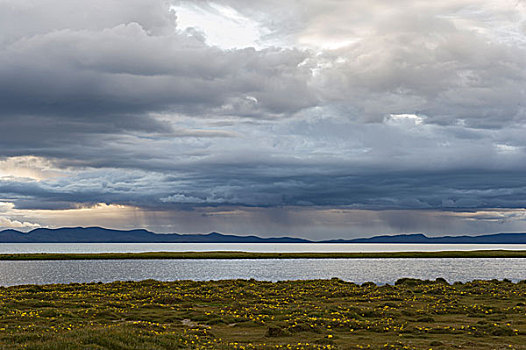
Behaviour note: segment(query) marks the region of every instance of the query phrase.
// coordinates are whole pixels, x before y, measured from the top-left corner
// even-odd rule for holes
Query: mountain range
[[[263,238],[256,236],[240,236],[214,232],[206,234],[157,234],[143,229],[131,230],[115,230],[98,227],[68,227],[55,229],[39,228],[26,233],[11,229],[0,231],[0,243],[398,243],[443,244],[526,244],[526,233],[502,233],[471,236],[466,235],[458,236],[429,237],[423,234],[384,235],[367,238],[314,241],[300,238],[286,237]]]

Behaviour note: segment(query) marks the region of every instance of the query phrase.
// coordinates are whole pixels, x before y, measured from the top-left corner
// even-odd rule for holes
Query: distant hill
[[[205,234],[157,234],[143,229],[126,231],[122,230],[114,230],[97,227],[76,227],[72,228],[63,228],[53,229],[41,228],[35,229],[27,233],[20,232],[15,230],[5,230],[0,232],[0,243],[302,243],[310,241],[304,239],[287,237],[267,238],[262,238],[255,236],[241,236],[221,234],[216,232]]]
[[[26,233],[11,229],[0,231],[0,243],[416,243],[439,244],[526,244],[526,233],[503,233],[473,236],[454,236],[428,237],[423,234],[386,235],[348,240],[339,239],[335,240],[313,241],[305,239],[288,237],[263,238],[255,236],[246,236],[230,235],[214,232],[207,234],[157,234],[143,229],[133,230],[114,230],[97,227],[74,227],[72,228],[61,228],[55,229],[39,228]]]
[[[526,233],[499,233],[495,234],[471,236],[464,235],[462,236],[452,236],[428,237],[423,234],[412,234],[390,235],[375,236],[370,238],[363,238],[348,240],[327,240],[322,243],[410,243],[433,244],[526,244]]]

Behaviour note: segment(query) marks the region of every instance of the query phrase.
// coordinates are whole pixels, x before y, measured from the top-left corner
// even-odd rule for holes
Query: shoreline
[[[514,250],[481,250],[477,251],[449,251],[427,252],[366,252],[360,253],[356,252],[346,253],[323,252],[315,253],[310,252],[274,253],[247,252],[227,251],[193,252],[155,252],[133,253],[22,253],[0,254],[0,261],[49,260],[121,260],[144,259],[197,259],[201,260],[206,259],[410,259],[441,258],[526,258],[526,251]]]

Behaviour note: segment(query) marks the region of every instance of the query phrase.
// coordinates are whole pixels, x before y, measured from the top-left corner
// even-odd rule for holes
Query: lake
[[[460,259],[442,258],[430,259],[251,259],[183,260],[179,259],[167,260],[85,260],[63,261],[0,261],[0,285],[5,286],[25,284],[39,284],[85,282],[109,282],[119,280],[135,280],[154,279],[164,281],[187,280],[251,279],[274,281],[304,279],[326,279],[334,277],[358,283],[370,281],[379,284],[393,284],[398,278],[407,277],[423,279],[435,279],[441,276],[450,282],[459,281],[465,282],[477,279],[509,279],[516,282],[526,278],[526,259],[516,258],[464,258]]]
[[[157,252],[162,251],[173,252],[196,251],[234,251],[257,252],[386,252],[409,251],[462,251],[503,249],[508,250],[526,250],[526,244],[405,244],[371,244],[367,243],[351,244],[305,243],[215,243],[84,243],[80,244],[74,243],[1,243],[0,248],[0,253],[96,253],[129,252]]]
[[[380,284],[393,283],[398,279],[404,277],[431,279],[442,277],[449,281],[468,281],[476,279],[500,279],[507,278],[514,281],[526,279],[526,259],[511,258],[495,259],[438,259],[303,259],[187,260],[92,260],[70,261],[0,261],[0,285],[63,283],[155,279],[165,281],[186,279],[201,280],[233,279],[238,278],[276,281],[281,280],[306,279],[325,279],[335,277],[358,283],[369,281]],[[60,244],[52,243],[7,243],[0,245],[0,253],[99,253],[122,252],[148,252],[167,251],[171,252],[200,251],[292,252],[381,252],[416,251],[489,250],[493,249],[526,250],[526,245],[446,244],[326,244],[313,243],[291,244],[261,243],[257,244],[239,243],[107,243]]]

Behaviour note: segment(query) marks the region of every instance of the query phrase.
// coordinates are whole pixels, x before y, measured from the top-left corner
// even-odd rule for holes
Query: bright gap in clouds
[[[40,181],[42,180],[59,176],[60,172],[56,169],[55,169],[50,161],[44,158],[32,156],[20,156],[16,157],[11,157],[3,159],[0,159],[0,180],[19,179],[26,179]]]
[[[171,8],[176,12],[177,20],[177,26],[179,30],[195,29],[205,34],[207,44],[219,47],[225,49],[252,47],[259,49],[263,47],[261,40],[264,30],[258,23],[242,15],[233,8],[210,3],[207,7],[202,7],[188,2],[184,2],[177,6]]]

